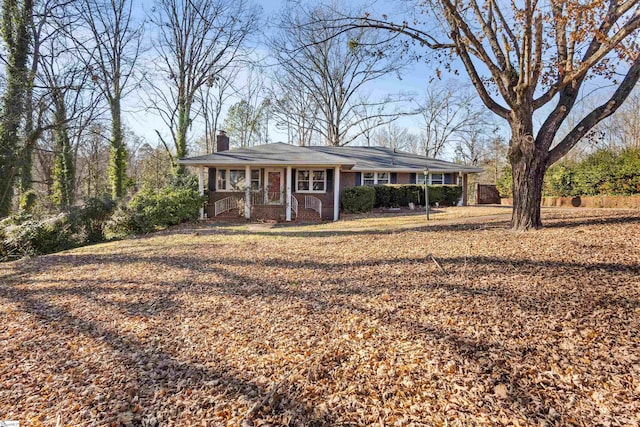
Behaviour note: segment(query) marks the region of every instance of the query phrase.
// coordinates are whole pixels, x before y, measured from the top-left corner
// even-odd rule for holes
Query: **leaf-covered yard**
[[[508,231],[506,216],[477,219],[433,220],[428,227],[421,216],[350,221],[295,228],[240,226],[181,228],[138,239],[111,243],[0,265],[0,420],[18,420],[24,425],[428,425],[639,425],[640,414],[640,211],[548,210],[543,212],[546,229],[525,234]]]

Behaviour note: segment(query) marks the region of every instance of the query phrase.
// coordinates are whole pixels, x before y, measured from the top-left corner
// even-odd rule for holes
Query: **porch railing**
[[[293,195],[291,195],[291,209],[293,213],[294,213],[297,218],[298,214],[298,210],[299,206],[298,207],[298,202],[297,198]]]
[[[305,197],[305,209],[310,209],[315,211],[320,214],[320,219],[322,219],[322,203],[320,199],[316,197],[307,195]]]
[[[265,190],[251,190],[251,204],[256,206],[269,205],[277,205],[282,204],[282,192],[268,192]]]
[[[225,212],[238,208],[240,199],[236,197],[227,197],[222,199],[215,202],[214,205],[214,217]]]

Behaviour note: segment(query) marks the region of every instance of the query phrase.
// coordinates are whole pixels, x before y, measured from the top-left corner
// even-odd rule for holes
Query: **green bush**
[[[62,213],[55,216],[39,220],[22,211],[17,215],[0,221],[0,258],[8,259],[52,253],[91,243],[95,243],[104,240],[104,225],[111,215],[115,204],[111,199],[106,198],[100,199],[89,199],[83,207],[73,209],[67,213]]]
[[[129,208],[125,203],[117,207],[105,226],[105,235],[107,239],[118,238],[122,238],[139,233],[139,227],[137,223],[140,216],[136,212]]]
[[[416,205],[423,205],[425,198],[425,190],[424,185],[404,185],[393,184],[389,185],[380,185],[374,186],[376,199],[373,207],[382,207],[386,208],[393,207],[404,207],[412,203]],[[458,186],[444,185],[429,185],[429,201],[430,205],[438,204],[444,206],[455,206],[462,195],[462,188]]]
[[[415,204],[414,205],[424,205],[424,199],[425,193],[423,185],[403,185],[404,191],[404,195],[406,199],[404,204],[401,206],[408,206],[410,202]]]
[[[442,186],[443,191],[442,195],[442,199],[439,201],[440,205],[447,206],[456,206],[458,202],[462,196],[462,187],[458,186],[444,185],[446,186]]]
[[[594,152],[578,163],[563,162],[550,167],[545,174],[544,189],[544,195],[559,197],[605,195],[628,195],[640,193],[640,149],[624,149],[620,153],[605,149]]]
[[[139,193],[133,198],[128,206],[121,206],[114,212],[116,204],[109,197],[88,199],[84,206],[44,220],[37,220],[24,211],[15,216],[0,221],[0,256],[4,259],[55,252],[91,243],[103,241],[107,237],[120,237],[128,235],[145,233],[196,218],[205,201],[204,197],[198,194],[195,178],[188,177],[174,180],[171,185],[156,191]]]
[[[430,185],[428,194],[429,198],[429,204],[431,205],[435,205],[436,203],[440,204],[444,204],[443,202],[445,198],[444,191],[444,187],[439,185],[437,186]]]
[[[586,158],[576,166],[574,191],[576,195],[586,195],[615,194],[615,184],[616,154],[609,150],[599,150]]]
[[[83,233],[83,239],[85,243],[97,243],[105,240],[105,228],[107,223],[114,211],[116,204],[114,200],[108,197],[94,198],[88,199],[82,208],[75,213],[74,218],[75,221]]]
[[[30,256],[39,255],[56,252],[72,248],[81,245],[83,242],[75,231],[75,225],[71,220],[70,215],[66,213],[62,213],[58,215],[41,221],[30,219],[18,224],[10,225],[4,228],[0,234],[2,238],[0,251],[5,259],[11,259],[26,256]]]
[[[638,172],[640,168],[640,149],[626,149],[618,153],[602,149],[590,155],[576,166],[574,194],[579,195],[627,195],[640,193],[640,176]]]
[[[206,197],[198,195],[197,184],[192,178],[182,178],[163,188],[152,191],[144,191],[135,195],[128,205],[118,208],[107,225],[108,235],[112,237],[123,237],[129,235],[144,234],[184,222],[197,219],[201,208],[206,201]]]
[[[543,188],[543,195],[555,197],[568,197],[574,195],[574,182],[575,166],[568,163],[560,163],[550,166],[546,173]]]
[[[390,186],[384,185],[376,185],[372,187],[375,192],[375,198],[374,207],[378,208],[381,207],[391,207],[391,198],[392,200],[391,192],[392,190]]]
[[[506,165],[502,170],[501,175],[497,178],[496,186],[499,192],[501,198],[513,198],[512,187],[512,170],[510,165]]]
[[[357,186],[359,187],[348,188],[343,191],[341,199],[343,209],[349,213],[355,213],[368,212],[373,209],[376,198],[376,191],[374,187],[368,186]]]

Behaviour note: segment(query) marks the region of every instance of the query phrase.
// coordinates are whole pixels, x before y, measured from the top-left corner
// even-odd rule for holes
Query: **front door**
[[[265,169],[266,181],[266,187],[265,200],[266,204],[283,205],[283,188],[284,184],[283,179],[283,171],[280,169]]]

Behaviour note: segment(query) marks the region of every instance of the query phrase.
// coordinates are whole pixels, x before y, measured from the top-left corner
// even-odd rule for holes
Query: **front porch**
[[[208,175],[208,186],[209,202],[201,211],[201,219],[207,218],[225,220],[237,219],[287,222],[292,221],[318,221],[339,219],[340,167],[315,166],[297,170],[292,167],[274,167],[254,168],[247,166],[242,169],[238,168],[228,169],[199,167],[199,189],[202,195],[205,190],[205,176]]]
[[[250,195],[249,215],[247,219],[246,194],[242,192],[226,193],[210,192],[210,201],[205,210],[207,218],[231,220],[238,219],[246,219],[262,221],[276,221],[283,222],[287,221],[287,204],[291,206],[291,221],[316,221],[329,220],[333,218],[333,204],[326,203],[327,196],[322,198],[310,195],[292,194],[288,204],[280,201],[265,201],[266,191],[252,191]]]

